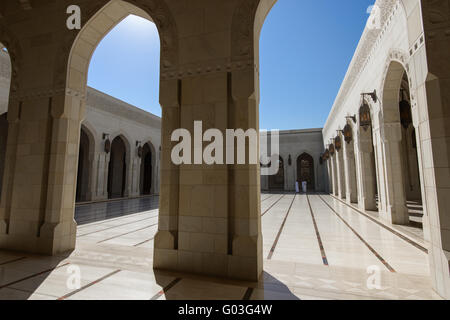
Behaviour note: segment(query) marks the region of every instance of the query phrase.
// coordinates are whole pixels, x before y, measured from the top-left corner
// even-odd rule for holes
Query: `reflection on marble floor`
[[[261,205],[264,245],[264,274],[259,283],[242,282],[180,274],[152,271],[153,239],[157,229],[157,197],[92,204],[87,204],[77,207],[76,218],[78,224],[77,249],[67,256],[49,257],[36,256],[0,251],[0,299],[199,299],[284,299],[441,299],[431,288],[428,263],[426,253],[351,208],[329,196],[322,195],[262,194]],[[75,284],[78,271],[80,275],[80,289]]]

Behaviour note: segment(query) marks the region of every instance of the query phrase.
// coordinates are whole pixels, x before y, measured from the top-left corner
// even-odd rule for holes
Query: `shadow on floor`
[[[42,300],[49,299],[56,300],[58,292],[52,292],[52,286],[43,286],[44,283],[51,284],[53,280],[48,280],[49,276],[55,277],[55,273],[66,275],[69,264],[65,261],[71,253],[57,256],[41,256],[25,254],[21,254],[16,252],[0,251],[0,300],[27,300],[31,298]]]
[[[174,273],[170,273],[155,270],[155,277],[157,284],[163,288],[164,295],[166,300],[263,300],[300,300],[285,284],[268,273],[264,272],[259,282],[245,282],[198,276]],[[158,299],[163,295],[162,292],[154,298]]]

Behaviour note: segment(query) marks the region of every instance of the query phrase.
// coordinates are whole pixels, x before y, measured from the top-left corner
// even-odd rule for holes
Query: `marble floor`
[[[0,251],[0,299],[81,299],[144,299],[148,300],[179,299],[222,299],[226,300],[271,299],[293,300],[330,299],[441,299],[431,288],[426,250],[365,216],[353,208],[328,195],[261,194],[262,225],[264,244],[264,275],[258,283],[234,281],[165,272],[152,271],[153,238],[157,230],[158,212],[158,198],[154,197],[89,204],[77,206],[75,217],[78,223],[77,247],[75,251],[65,256],[46,257]]]

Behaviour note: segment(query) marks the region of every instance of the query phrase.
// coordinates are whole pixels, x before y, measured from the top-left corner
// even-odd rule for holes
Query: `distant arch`
[[[112,140],[111,145],[110,157],[108,169],[108,186],[107,184],[108,197],[109,199],[122,198],[126,196],[127,180],[128,175],[127,173],[129,162],[127,159],[129,152],[129,143],[125,139],[123,135],[118,135]]]
[[[85,125],[81,125],[80,134],[79,154],[78,161],[77,179],[76,194],[76,202],[83,202],[92,200],[92,175],[94,174],[93,169],[93,154],[95,151],[95,140],[94,135]]]
[[[304,153],[297,157],[297,180],[301,186],[303,182],[307,182],[307,191],[315,191],[315,165],[314,158],[308,153]]]

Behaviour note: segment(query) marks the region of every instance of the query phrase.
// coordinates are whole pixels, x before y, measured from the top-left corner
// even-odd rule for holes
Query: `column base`
[[[388,205],[386,218],[388,223],[400,225],[409,225],[409,214],[406,205],[400,205],[398,206],[389,206]]]
[[[18,251],[35,254],[56,255],[72,251],[75,249],[76,241],[76,225],[75,221],[68,224],[61,223],[57,224],[44,224],[41,229],[40,236],[35,235],[28,233],[22,233],[14,232],[14,225],[10,226],[9,234],[6,233],[6,225],[4,221],[0,223],[0,248],[2,249]],[[30,228],[32,231],[34,228]]]
[[[357,197],[353,196],[352,195],[351,193],[347,193],[346,196],[346,202],[349,204],[353,204],[358,202],[358,201]]]
[[[254,258],[234,256],[222,254],[210,253],[204,253],[167,249],[158,249],[154,248],[154,269],[157,270],[178,272],[201,275],[208,276],[212,276],[237,280],[257,282],[261,279],[262,273],[262,264],[258,262],[256,257]]]
[[[261,237],[237,237],[233,242],[233,247],[240,247],[246,251],[251,250],[250,254],[254,252],[254,256],[239,256],[239,250],[235,250],[236,255],[230,255],[219,253],[209,253],[162,248],[160,247],[168,242],[160,241],[168,235],[164,231],[159,237],[159,241],[155,243],[153,268],[156,270],[162,270],[195,274],[209,276],[213,276],[237,280],[257,282],[261,277],[263,273],[262,252],[262,246],[258,244]]]
[[[366,210],[371,211],[378,211],[378,209],[376,205],[375,199],[368,199],[363,197],[359,202],[358,206],[360,207],[358,208],[364,211]]]

